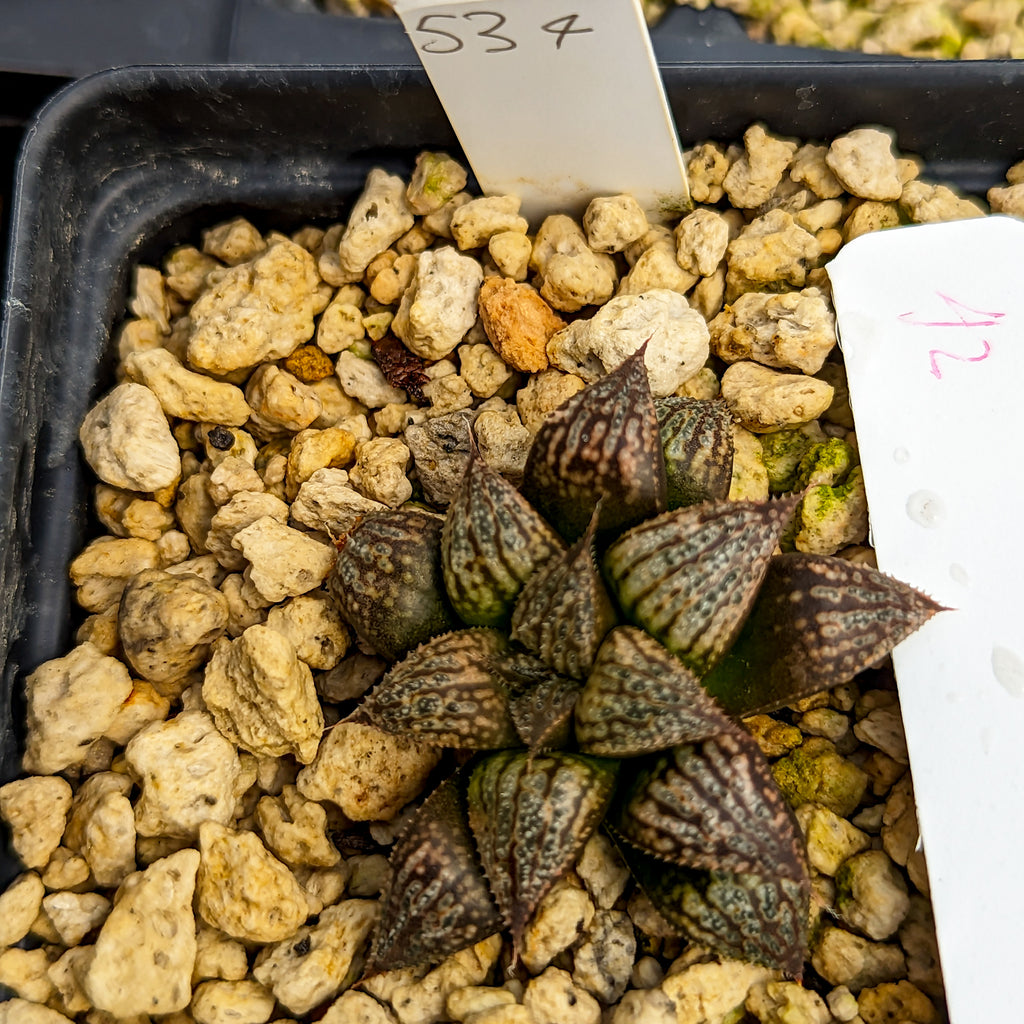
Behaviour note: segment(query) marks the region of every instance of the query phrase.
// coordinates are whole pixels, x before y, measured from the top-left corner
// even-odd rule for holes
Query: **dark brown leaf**
[[[496,749],[518,745],[519,739],[510,715],[508,690],[498,667],[507,649],[505,638],[495,631],[478,629],[450,632],[421,645],[393,668],[361,705],[359,713],[365,720],[388,732],[415,735],[436,745],[467,749]]]
[[[637,882],[661,915],[695,942],[730,958],[747,960],[779,970],[796,979],[800,979],[807,950],[807,924],[809,913],[809,885],[806,879],[796,880],[768,872],[761,874],[736,874],[679,867],[646,855],[623,844],[622,853]]]
[[[791,811],[775,783],[768,764],[753,738],[739,726],[730,725],[727,732],[698,743],[682,744],[647,761],[616,800],[609,820],[616,833],[643,851],[681,866],[734,873],[769,873],[799,880],[806,875],[802,841]]]
[[[748,621],[728,653],[702,681],[730,714],[744,717],[756,712],[772,710],[811,694],[841,684],[887,655],[896,644],[925,624],[942,606],[908,585],[872,569],[830,556],[790,553],[774,557]]]
[[[598,520],[596,509],[587,531],[565,555],[553,558],[539,568],[526,584],[516,605],[511,624],[511,636],[558,673],[580,679],[587,675],[603,638],[615,622],[615,610],[594,561],[594,541]]]
[[[395,843],[390,860],[392,875],[382,899],[382,916],[378,924],[366,974],[436,962],[502,929],[502,922],[477,861],[456,777],[444,782],[423,804]]]
[[[547,418],[533,442],[524,471],[523,494],[567,541],[574,541],[584,534],[597,502],[601,500],[600,532],[619,530],[666,509],[666,481],[658,426],[644,359],[645,345],[614,371],[572,397]]]

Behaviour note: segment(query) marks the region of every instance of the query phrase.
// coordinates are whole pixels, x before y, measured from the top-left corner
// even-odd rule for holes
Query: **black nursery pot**
[[[0,363],[0,644],[0,783],[17,775],[20,757],[21,681],[37,664],[67,652],[78,619],[65,571],[88,530],[89,487],[76,436],[88,406],[113,382],[112,334],[124,313],[132,263],[157,262],[173,244],[196,239],[201,228],[241,212],[263,229],[342,219],[372,166],[407,173],[419,149],[440,147],[458,155],[458,142],[423,72],[395,66],[311,68],[212,66],[120,69],[80,81],[52,98],[26,136],[15,181]],[[752,121],[764,121],[775,133],[822,140],[866,123],[893,127],[901,150],[924,158],[924,176],[984,194],[1024,152],[1024,62],[773,64],[681,64],[662,65],[682,144],[737,140]],[[17,869],[10,859],[1,866],[3,885]]]

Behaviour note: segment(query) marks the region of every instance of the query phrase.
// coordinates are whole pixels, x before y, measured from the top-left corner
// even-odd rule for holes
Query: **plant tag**
[[[1024,845],[1024,758],[1024,475],[1017,449],[1024,370],[1024,290],[1019,286],[1024,223],[1010,218],[992,217],[879,231],[853,240],[829,266],[879,568],[921,589],[952,610],[940,613],[894,650],[894,657],[951,1020],[1009,1020],[1019,1012],[1019,932],[1024,913],[1021,850]]]
[[[678,139],[638,0],[396,0],[395,6],[455,130],[481,187],[488,193],[519,195],[523,213],[533,224],[552,211],[580,214],[593,196],[629,192],[654,220],[663,220],[689,209],[689,193]]]

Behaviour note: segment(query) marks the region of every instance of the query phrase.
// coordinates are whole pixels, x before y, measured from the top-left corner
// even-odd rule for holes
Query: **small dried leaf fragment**
[[[371,341],[371,347],[374,357],[388,384],[395,388],[406,391],[411,400],[420,404],[425,404],[423,386],[430,381],[424,370],[425,364],[423,359],[413,353],[397,338],[391,334],[386,334],[382,337]]]
[[[546,419],[534,441],[525,466],[523,493],[531,503],[570,543],[584,534],[596,504],[601,501],[599,532],[615,530],[637,523],[666,509],[666,479],[657,422],[642,347],[614,371],[572,397]]]
[[[793,552],[773,557],[753,610],[732,648],[702,682],[730,714],[743,716],[780,707],[808,695],[842,684],[889,653],[895,645],[926,623],[935,613],[945,608],[908,585],[875,570],[834,557]]]

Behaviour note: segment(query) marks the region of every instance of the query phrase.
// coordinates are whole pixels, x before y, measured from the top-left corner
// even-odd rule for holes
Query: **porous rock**
[[[123,663],[102,653],[89,642],[74,648],[68,655],[45,662],[26,679],[27,723],[27,741],[22,767],[29,773],[52,774],[83,763],[88,753],[89,745],[105,733],[132,690],[131,677]]]
[[[167,1014],[186,1008],[191,998],[191,976],[196,954],[195,924],[191,905],[200,853],[188,848],[157,861],[144,871],[130,876],[121,886],[118,897],[97,938],[95,952],[83,981],[83,989],[95,1007],[120,1018],[137,1014]]]
[[[84,418],[79,434],[86,460],[99,478],[110,485],[133,491],[154,492],[175,483],[181,473],[179,450],[156,395],[142,384],[128,382],[119,385],[91,408]]]
[[[252,625],[238,639],[218,641],[205,671],[203,686],[203,698],[221,733],[234,743],[257,755],[280,756],[290,754],[306,764],[315,757],[324,722],[309,667],[298,658],[294,647],[284,634],[264,625]]]
[[[353,821],[388,820],[421,791],[440,756],[437,749],[412,738],[388,734],[369,726],[342,721],[325,734],[313,763],[301,771],[297,783],[299,792],[310,800],[328,800],[337,805]]]
[[[275,998],[292,1014],[303,1015],[349,986],[358,978],[363,966],[367,940],[379,913],[377,901],[349,899],[325,909],[315,925],[301,927],[288,939],[270,947],[253,970],[254,978],[272,992]]]
[[[548,357],[553,365],[591,384],[617,367],[646,342],[645,361],[653,395],[658,398],[670,395],[702,367],[708,356],[708,330],[704,319],[689,307],[684,297],[673,291],[661,289],[634,296],[620,296],[609,301],[589,319],[579,319],[554,335],[548,345]]]
[[[293,934],[306,919],[308,911],[303,889],[291,871],[268,851],[254,832],[238,831],[208,820],[199,827],[200,865],[197,880],[197,910],[204,921],[233,938],[248,942],[265,943],[278,942]]]

